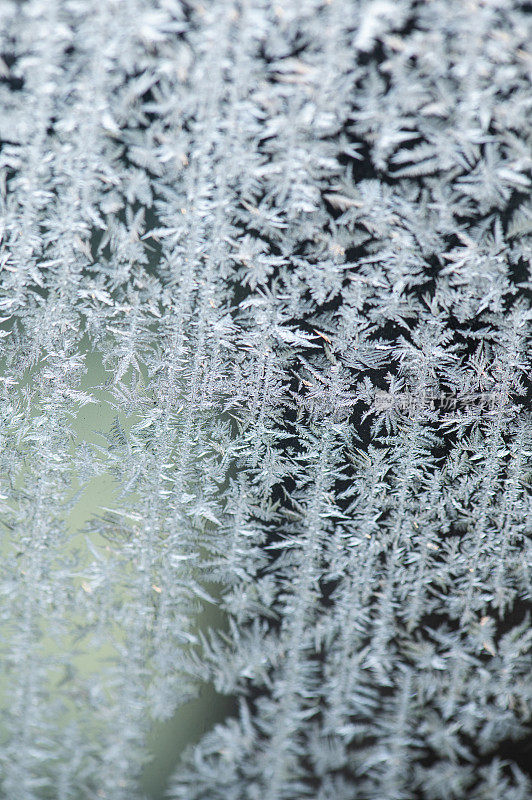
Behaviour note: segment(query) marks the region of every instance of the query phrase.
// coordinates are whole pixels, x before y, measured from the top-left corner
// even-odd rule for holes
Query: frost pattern
[[[149,719],[166,719],[206,681],[239,702],[239,711],[189,749],[168,787],[172,800],[527,800],[532,794],[522,742],[531,720],[531,586],[530,243],[531,239],[530,8],[519,0],[283,0],[0,0],[0,172],[1,498],[4,534],[0,572],[3,707],[0,735],[0,786],[5,800],[137,799]],[[122,501],[91,520],[84,541],[73,548],[67,521],[77,486],[110,470],[122,490]],[[75,418],[103,390],[111,392],[115,418],[98,443],[75,443]],[[72,652],[73,637],[98,654],[105,625],[120,626],[107,670],[95,681],[82,676]],[[197,633],[194,616],[217,596],[228,630]],[[102,354],[106,386],[87,388],[83,382],[89,352]],[[55,646],[41,640],[45,620]]]

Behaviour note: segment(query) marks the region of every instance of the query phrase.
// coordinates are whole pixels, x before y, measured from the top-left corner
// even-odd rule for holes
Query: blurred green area
[[[71,496],[66,498],[65,506],[71,506],[63,518],[67,535],[64,556],[77,559],[77,592],[85,592],[90,603],[93,588],[90,581],[83,578],[83,566],[88,567],[96,554],[113,562],[113,596],[117,604],[132,604],[128,592],[131,564],[119,553],[120,547],[102,537],[91,523],[99,516],[133,505],[135,498],[132,494],[125,499],[115,475],[105,469],[105,458],[98,459],[98,447],[103,452],[107,445],[105,437],[117,420],[126,435],[138,419],[136,415],[117,410],[109,380],[112,376],[104,367],[101,353],[87,350],[84,355],[86,370],[78,389],[92,396],[92,401],[81,406],[70,426],[72,455],[89,448],[93,472],[96,463],[98,474],[92,474],[89,466],[86,475],[72,474]],[[92,739],[99,736],[101,719],[93,722],[90,702],[83,701],[90,688],[101,681],[110,706],[114,702],[112,682],[104,688],[109,667],[119,662],[121,649],[133,633],[124,627],[119,616],[105,617],[96,637],[79,635],[79,631],[91,627],[82,619],[67,620],[74,634],[67,633],[60,641],[41,624],[41,637],[37,651],[52,664],[57,657],[58,668],[48,670],[46,692],[52,709],[55,694],[61,698],[62,717],[54,722],[66,729],[73,722]],[[169,777],[176,766],[182,751],[216,723],[234,712],[233,700],[216,693],[211,686],[203,684],[198,697],[180,706],[170,718],[163,721],[151,718],[146,697],[144,729],[147,733],[144,748],[149,758],[140,776],[139,790],[150,800],[163,800]],[[206,602],[191,628],[192,634],[208,628],[223,629],[227,621],[215,604]],[[5,708],[10,701],[9,676],[0,669],[0,690]],[[9,530],[3,530],[0,552],[4,556],[17,544],[10,540]],[[3,723],[0,705],[0,743],[9,738],[9,726]],[[32,389],[32,374],[28,373],[18,387]],[[10,630],[0,631],[0,641],[9,642]],[[24,475],[22,471],[14,482],[15,487],[23,485]],[[213,589],[210,585],[208,591],[212,597]],[[161,591],[154,583],[154,591]]]

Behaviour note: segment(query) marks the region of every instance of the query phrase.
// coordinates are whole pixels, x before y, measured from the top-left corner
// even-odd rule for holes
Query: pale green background
[[[217,722],[221,721],[234,712],[234,705],[231,699],[217,694],[212,687],[203,684],[198,698],[181,707],[172,718],[164,722],[153,722],[145,747],[154,759],[144,768],[140,788],[150,800],[162,800],[169,778],[186,746],[194,743]],[[103,368],[101,356],[97,353],[87,353],[86,361],[87,371],[79,388],[93,395],[97,401],[81,407],[71,427],[76,438],[72,446],[76,448],[82,443],[105,445],[105,440],[97,431],[109,431],[118,412],[111,406],[112,394],[101,387],[110,376]],[[90,478],[76,504],[66,520],[72,546],[82,545],[87,534],[87,523],[103,506],[111,509],[118,506],[118,485],[110,473]],[[105,657],[112,652],[111,638],[116,639],[116,630],[110,638],[109,649],[105,645],[97,654],[90,650],[77,655],[72,661],[81,674],[97,676]],[[205,603],[204,610],[198,618],[197,629],[205,630],[209,627],[224,628],[225,617],[214,605]],[[136,420],[119,412],[119,420],[126,432]],[[103,547],[108,543],[96,534],[91,534],[95,545]],[[7,537],[3,542],[9,546],[9,535],[3,530],[2,536]],[[53,691],[61,691],[60,684]],[[54,646],[52,640],[49,645],[52,651]],[[212,594],[213,590],[211,585],[207,590]],[[43,652],[49,648],[46,644]]]

